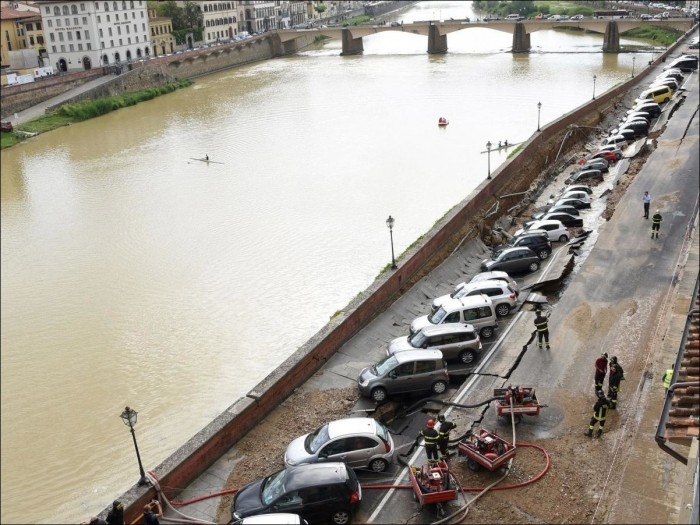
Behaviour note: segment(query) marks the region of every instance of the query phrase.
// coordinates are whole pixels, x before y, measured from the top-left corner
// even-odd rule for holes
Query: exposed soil
[[[548,472],[540,479],[526,486],[511,490],[490,491],[471,505],[464,523],[570,523],[599,522],[607,513],[604,500],[599,497],[604,486],[614,486],[619,472],[610,472],[610,455],[619,433],[626,430],[619,424],[617,412],[611,412],[606,426],[614,430],[600,438],[585,439],[583,435],[592,406],[578,398],[566,398],[564,394],[556,400],[565,419],[557,426],[557,437],[537,438],[537,444],[546,450],[551,461]],[[226,483],[226,488],[237,488],[283,467],[283,455],[290,436],[298,436],[328,421],[348,415],[358,396],[356,388],[348,388],[292,395],[262,423],[237,444],[240,458]],[[532,448],[520,448],[507,477],[500,485],[516,484],[532,479],[545,468],[545,458],[539,450]],[[620,199],[643,165],[654,146],[648,146],[634,158],[626,172],[607,195],[607,206],[603,214],[604,220],[610,220]],[[484,487],[499,477],[488,471],[474,473],[468,469],[464,458],[451,458],[451,469],[463,487]],[[532,185],[541,188],[537,195],[530,194],[521,207],[520,217],[506,219],[510,226],[523,221],[537,206],[537,201],[561,184],[561,174],[546,176]],[[631,93],[599,126],[607,130],[618,123],[635,96]],[[224,496],[217,513],[217,523],[228,523],[232,496]],[[585,330],[591,313],[580,310],[581,330]],[[425,515],[417,513],[410,522],[425,523]],[[463,501],[459,500],[448,507],[448,512],[456,510]],[[605,134],[601,131],[600,136],[588,139],[597,145]],[[479,492],[466,492],[466,498],[471,501]],[[579,157],[584,158],[591,146],[590,142]],[[265,472],[260,470],[260,465],[266,465]],[[658,138],[658,131],[649,138]]]

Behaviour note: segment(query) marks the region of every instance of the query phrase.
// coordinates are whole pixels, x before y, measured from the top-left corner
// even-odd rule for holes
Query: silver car
[[[481,355],[482,347],[480,338],[473,326],[468,324],[449,324],[424,327],[413,335],[396,338],[390,342],[387,351],[387,355],[391,355],[397,352],[429,348],[437,348],[442,352],[445,360],[456,360],[464,364],[471,364]]]
[[[286,466],[323,462],[343,462],[354,469],[368,469],[375,472],[384,472],[392,461],[394,453],[394,444],[392,438],[387,429],[383,424],[371,418],[347,418],[326,423],[313,432],[294,439],[288,446],[284,456]]]

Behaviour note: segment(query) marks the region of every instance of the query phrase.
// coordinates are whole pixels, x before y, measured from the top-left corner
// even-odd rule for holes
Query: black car
[[[349,523],[352,512],[361,499],[361,487],[354,471],[344,463],[331,462],[323,463],[305,464],[284,469],[264,478],[245,485],[235,494],[231,509],[231,513],[234,521],[250,516],[272,513],[288,513],[297,514],[310,523],[333,523],[339,525]]]
[[[638,104],[631,109],[630,112],[642,111],[648,113],[652,118],[656,118],[660,115],[661,111],[659,104],[653,101],[643,101]]]
[[[536,253],[529,248],[525,247],[513,247],[504,249],[489,259],[482,261],[481,268],[481,272],[487,272],[499,270],[504,271],[510,274],[533,272],[540,268],[540,259]]]
[[[587,209],[591,207],[590,202],[586,202],[579,199],[561,199],[554,204],[557,205],[563,205],[573,207],[579,210],[582,209]]]
[[[597,169],[605,173],[609,171],[609,163],[604,159],[601,158],[597,159],[591,159],[582,166],[581,171],[589,169]]]
[[[516,247],[525,247],[529,248],[536,253],[540,260],[545,260],[551,255],[552,249],[551,244],[546,233],[531,233],[525,232],[519,236],[511,238],[507,243],[497,246],[492,251],[492,255],[497,258],[504,249]]]
[[[558,220],[566,227],[583,227],[583,220],[567,213],[560,212],[546,213],[540,220]],[[525,223],[526,227],[529,223]]]

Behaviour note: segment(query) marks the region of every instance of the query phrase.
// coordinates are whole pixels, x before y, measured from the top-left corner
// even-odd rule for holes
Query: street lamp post
[[[634,70],[635,66],[636,56],[633,55],[632,60],[632,70],[631,77],[634,77]]]
[[[541,106],[542,106],[541,102],[538,102],[537,106],[538,110],[538,121],[537,130],[538,132],[541,131],[540,128],[540,116]]]
[[[592,99],[595,100],[595,85],[597,77],[596,75],[593,75],[593,95]]]
[[[127,425],[130,429],[134,444],[141,476],[138,483],[139,485],[143,485],[147,484],[147,480],[141,460],[135,435],[134,427],[137,421],[137,412],[129,407],[127,406],[120,416],[126,426]]]
[[[393,227],[396,220],[390,215],[386,221],[386,224],[389,229],[390,233],[391,250],[392,256],[392,262],[391,269],[396,271],[397,267],[395,260],[393,242]]]
[[[490,166],[490,153],[492,145],[490,141],[488,141],[486,145],[487,151],[487,160],[488,170],[487,179],[491,179]]]

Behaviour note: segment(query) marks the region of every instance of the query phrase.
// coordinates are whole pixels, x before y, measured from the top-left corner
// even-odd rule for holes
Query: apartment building
[[[218,42],[226,42],[235,38],[239,31],[244,30],[240,20],[239,1],[205,1],[200,2],[203,16],[203,39],[206,44]]]
[[[148,22],[150,27],[152,56],[171,54],[175,51],[175,39],[172,33],[172,21],[170,17],[157,17],[155,10],[149,10],[149,15]]]
[[[66,1],[60,2],[43,0],[35,3],[40,9],[50,64],[56,67],[58,71],[71,71],[87,69],[101,65],[119,65],[150,56],[151,45],[146,0],[96,1]]]
[[[17,10],[11,7],[2,7],[0,10],[0,31],[1,35],[0,46],[0,66],[3,70],[12,67],[33,67],[33,65],[28,66],[20,62],[24,62],[23,56],[30,47],[29,47],[25,23],[30,20],[34,20],[37,16],[35,12]],[[16,53],[24,50],[25,53]]]

